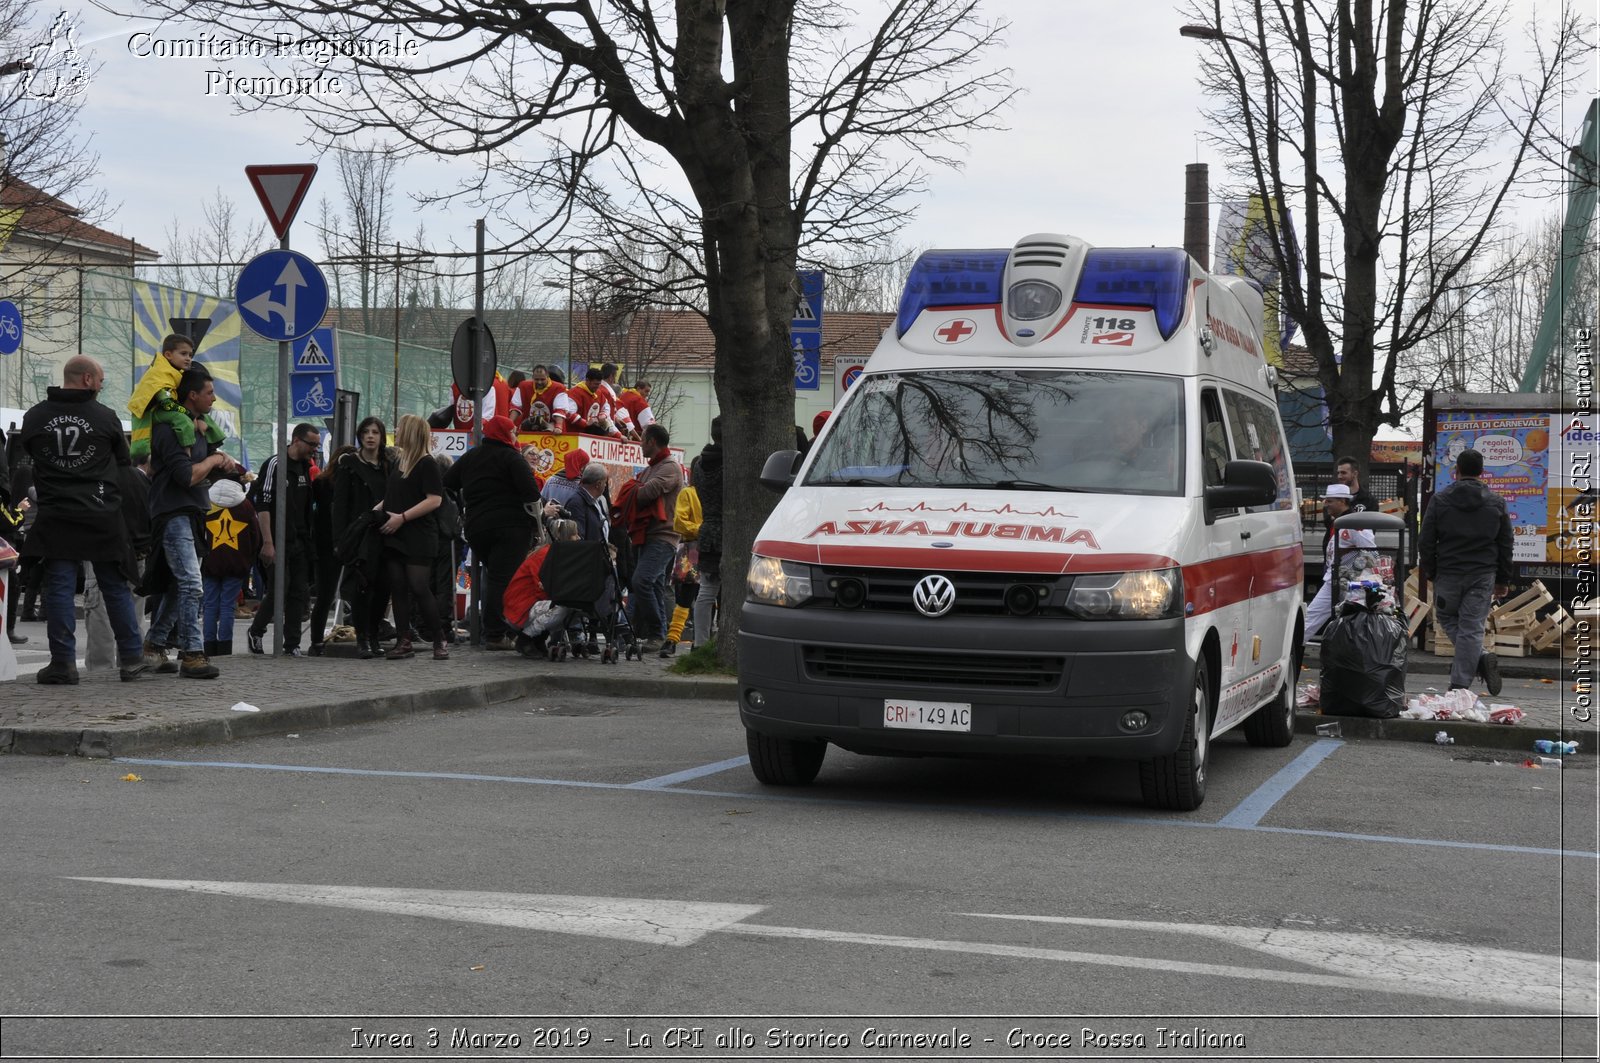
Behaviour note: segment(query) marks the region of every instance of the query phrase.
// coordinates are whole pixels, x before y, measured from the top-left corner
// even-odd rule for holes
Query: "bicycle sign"
[[[23,323],[20,309],[11,301],[0,301],[0,355],[11,355],[20,349],[23,331]]]
[[[336,389],[333,374],[297,374],[290,377],[291,408],[295,417],[328,417],[334,414]]]
[[[817,331],[793,331],[791,335],[791,344],[795,368],[795,390],[819,390],[821,333]]]

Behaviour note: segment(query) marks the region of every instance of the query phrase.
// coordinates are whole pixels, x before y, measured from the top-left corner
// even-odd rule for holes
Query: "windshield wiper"
[[[870,477],[851,477],[846,479],[835,479],[831,478],[819,481],[819,485],[866,486],[876,486],[891,487],[902,486],[896,481]]]
[[[1036,490],[1075,493],[1086,493],[1090,489],[1086,488],[1047,483],[1039,481],[1022,479],[1007,479],[993,482],[992,484],[977,484],[959,485],[965,487],[991,487],[1007,490]]]

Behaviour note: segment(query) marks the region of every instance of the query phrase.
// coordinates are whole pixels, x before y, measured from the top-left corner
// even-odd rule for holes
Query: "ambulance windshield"
[[[870,485],[897,488],[953,487],[1160,495],[1182,493],[1184,429],[1181,381],[1171,377],[1048,369],[912,372],[864,376],[855,386],[862,391],[838,412],[805,477],[809,485]]]

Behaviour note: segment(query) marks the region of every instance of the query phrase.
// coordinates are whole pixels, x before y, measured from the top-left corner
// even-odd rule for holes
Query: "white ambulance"
[[[866,755],[1104,756],[1138,761],[1144,798],[1151,806],[1189,811],[1203,802],[1211,740],[1240,724],[1252,745],[1285,746],[1292,740],[1303,632],[1301,531],[1290,463],[1262,345],[1263,297],[1242,278],[1207,275],[1180,249],[1094,248],[1076,237],[1040,233],[1001,250],[927,252],[913,267],[896,321],[802,463],[794,451],[771,455],[761,482],[785,493],[754,544],[739,643],[740,710],[755,776],[768,785],[803,785],[815,779],[829,743]]]

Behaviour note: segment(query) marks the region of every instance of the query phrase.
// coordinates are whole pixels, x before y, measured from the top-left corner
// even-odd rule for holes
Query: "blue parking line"
[[[1344,744],[1340,740],[1324,738],[1318,740],[1244,799],[1231,811],[1217,822],[1220,827],[1254,827],[1296,785],[1327,757]]]
[[[118,756],[112,762],[133,765],[187,768],[227,768],[274,772],[523,784],[706,797],[723,800],[790,803],[864,808],[973,813],[1120,825],[1233,830],[1392,844],[1600,860],[1600,852],[1541,847],[1365,834],[1305,828],[1272,827],[1185,818],[1077,813],[1040,809],[999,809],[959,805],[859,799],[771,792],[738,793],[658,785],[644,788],[638,783],[608,783],[529,777],[510,777],[465,773],[343,768],[234,762],[190,761]]]
[[[680,783],[748,765],[750,760],[746,754],[732,758],[666,775],[629,784],[626,789],[661,789]]]

